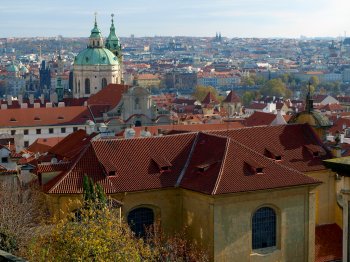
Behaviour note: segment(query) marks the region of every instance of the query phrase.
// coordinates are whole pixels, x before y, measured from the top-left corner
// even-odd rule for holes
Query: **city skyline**
[[[29,1],[20,0],[15,2],[4,2],[0,8],[0,37],[27,37],[44,36],[87,37],[93,24],[94,12],[98,12],[97,19],[101,30],[104,36],[108,35],[110,23],[110,14],[115,12],[115,22],[118,36],[129,36],[133,34],[138,37],[145,36],[212,36],[219,31],[223,36],[232,37],[276,37],[297,38],[303,35],[309,37],[332,37],[343,36],[346,31],[350,32],[350,19],[347,14],[350,4],[345,0],[328,1],[324,0],[317,1],[287,0],[283,1],[269,0],[264,1],[260,0],[235,1],[223,0],[214,1],[204,0],[193,0],[187,1],[183,0],[168,2],[156,0],[149,0],[145,6],[145,1],[138,0],[130,2],[112,1],[108,0],[101,3],[91,2],[87,3],[80,0],[72,2],[65,0],[58,2],[45,1],[41,0]]]

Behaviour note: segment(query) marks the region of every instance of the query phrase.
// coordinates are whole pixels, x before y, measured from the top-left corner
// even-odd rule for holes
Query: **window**
[[[41,134],[41,129],[36,129],[36,134]]]
[[[4,163],[8,163],[8,157],[2,157],[1,162]]]
[[[66,133],[66,128],[61,128],[61,133]]]
[[[276,246],[276,214],[272,208],[268,207],[262,207],[255,212],[252,219],[252,249],[258,249]]]
[[[150,226],[154,223],[154,214],[153,210],[149,208],[141,207],[142,208],[137,208],[129,212],[127,219],[129,225],[132,231],[139,237],[145,237],[146,235],[146,231],[145,229]]]
[[[54,128],[49,128],[49,134],[53,134],[54,132]]]
[[[90,94],[90,81],[87,77],[85,80],[85,94]]]
[[[28,129],[24,129],[23,133],[24,135],[28,135],[29,131]]]
[[[11,135],[15,135],[16,134],[16,130],[11,130]]]
[[[24,141],[24,146],[25,148],[29,147],[29,141]]]
[[[102,88],[106,87],[107,86],[107,82],[106,78],[103,78],[102,81]]]
[[[78,129],[78,127],[73,127],[73,132],[76,132]]]

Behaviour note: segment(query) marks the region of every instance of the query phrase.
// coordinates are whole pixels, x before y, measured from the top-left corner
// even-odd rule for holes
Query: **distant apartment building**
[[[172,72],[165,74],[164,79],[165,77],[165,84],[167,88],[187,89],[194,89],[197,84],[197,75],[196,73],[188,72]]]
[[[342,74],[343,82],[350,82],[350,68],[348,68],[344,70]]]
[[[218,87],[230,87],[238,85],[240,82],[240,77],[232,73],[226,73],[221,72],[209,73],[204,72],[198,74],[198,85]]]
[[[160,76],[156,74],[140,74],[134,77],[135,81],[138,86],[145,87],[145,88],[154,87],[159,88],[161,83]]]

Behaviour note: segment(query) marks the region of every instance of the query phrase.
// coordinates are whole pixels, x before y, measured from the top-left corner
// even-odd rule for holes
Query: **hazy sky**
[[[194,36],[211,36],[220,31],[223,36],[232,37],[297,37],[301,35],[310,36],[336,36],[343,35],[346,30],[350,36],[350,0],[196,0],[128,0],[61,0],[57,1],[47,0],[0,0],[0,37],[23,36],[88,36],[93,25],[94,11],[98,13],[98,22],[104,36],[108,35],[111,13],[116,13],[115,19],[118,36],[129,36],[134,33],[136,36],[173,35]]]

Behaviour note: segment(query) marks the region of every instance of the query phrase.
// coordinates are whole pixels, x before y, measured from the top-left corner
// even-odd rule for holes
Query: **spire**
[[[111,51],[117,56],[120,57],[121,55],[121,47],[119,39],[116,34],[115,30],[114,21],[114,14],[111,14],[111,23],[110,32],[106,40],[105,47],[107,48]]]
[[[94,27],[91,31],[91,33],[89,39],[89,47],[94,48],[99,47],[103,47],[103,40],[101,32],[98,27],[97,22],[97,14],[95,11],[94,16],[95,16],[94,23]]]
[[[313,100],[311,94],[311,82],[309,82],[308,85],[308,92],[306,98],[306,106],[305,110],[309,113],[311,113],[311,110],[312,112],[314,108],[313,107]]]
[[[95,18],[94,27],[97,28],[97,12],[94,13]]]

